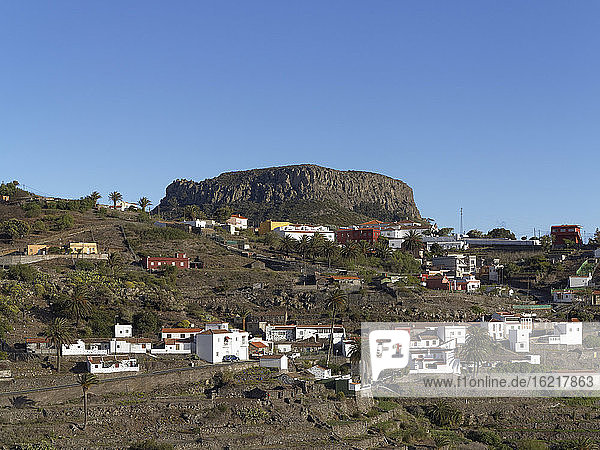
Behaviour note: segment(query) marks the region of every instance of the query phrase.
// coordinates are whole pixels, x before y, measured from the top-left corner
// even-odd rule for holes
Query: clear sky
[[[507,226],[520,235],[561,223],[581,223],[589,234],[600,224],[598,204],[600,113],[599,3],[590,1],[306,1],[233,1],[229,2],[181,1],[74,2],[0,2],[0,180],[16,179],[42,193],[77,198],[97,189],[105,196],[116,189],[132,202],[146,195],[156,204],[173,178],[202,180],[226,171],[308,162],[335,168],[375,171],[406,181],[414,190],[416,202],[424,216],[434,218],[441,225],[458,227],[458,208],[464,208],[465,229]]]

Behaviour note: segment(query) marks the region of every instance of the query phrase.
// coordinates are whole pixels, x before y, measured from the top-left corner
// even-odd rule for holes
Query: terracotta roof
[[[201,335],[216,334],[227,334],[231,332],[228,330],[218,329],[216,330],[206,330],[200,333]]]
[[[198,333],[203,331],[205,329],[201,328],[162,328],[161,332],[164,333]]]
[[[261,342],[250,342],[249,345],[250,345],[257,348],[266,348],[269,347],[265,344]]]
[[[247,220],[247,218],[238,214],[232,214],[231,217],[236,218],[243,219]]]
[[[335,280],[351,280],[349,279],[356,280],[360,280],[360,278],[356,276],[338,276],[334,275],[334,276],[330,277]]]
[[[266,355],[261,357],[260,359],[281,359],[281,358],[286,355],[280,354],[282,355]]]
[[[27,338],[25,339],[26,343],[49,343],[49,341],[47,338],[43,337],[34,337],[30,338]]]

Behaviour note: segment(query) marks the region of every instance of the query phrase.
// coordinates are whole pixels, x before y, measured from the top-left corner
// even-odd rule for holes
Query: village
[[[423,220],[372,221],[344,225],[298,224],[282,220],[267,220],[254,224],[242,214],[230,212],[213,219],[192,217],[198,212],[184,208],[160,215],[146,213],[147,201],[128,202],[118,199],[112,205],[92,204],[73,214],[82,222],[65,231],[44,230],[18,234],[6,240],[0,256],[0,264],[5,270],[5,286],[16,286],[31,280],[49,290],[51,275],[61,286],[52,295],[28,296],[37,304],[12,317],[17,322],[31,317],[8,331],[1,345],[5,358],[0,375],[6,393],[25,392],[28,386],[51,387],[74,375],[89,374],[99,380],[107,394],[133,377],[151,377],[165,387],[184,371],[196,371],[208,380],[202,394],[214,399],[232,397],[249,399],[290,401],[303,395],[322,406],[315,396],[350,402],[362,416],[379,404],[373,397],[371,374],[365,374],[360,364],[366,336],[360,322],[379,322],[390,313],[373,315],[373,306],[396,313],[389,317],[400,324],[415,317],[421,321],[406,325],[410,338],[408,375],[460,375],[473,372],[475,363],[462,355],[472,324],[484,330],[500,352],[480,369],[493,371],[504,365],[529,366],[533,372],[557,363],[545,357],[560,349],[577,349],[577,355],[593,362],[597,332],[584,332],[582,325],[599,304],[596,269],[600,252],[593,242],[584,245],[578,225],[554,225],[548,235],[519,240],[510,238],[508,229],[491,230],[487,237],[476,230],[462,235]],[[215,373],[231,373],[243,377],[259,369],[262,379],[234,392],[224,388]],[[44,212],[57,198],[15,200],[5,195],[2,203],[16,211],[30,211],[38,203]],[[123,307],[107,309],[100,325],[93,312],[107,295],[118,303],[120,294],[139,312],[126,314]],[[153,314],[133,305],[179,301],[181,289],[196,299],[193,307],[160,306]],[[33,334],[28,326],[45,302],[53,315]],[[421,298],[431,298],[450,309],[441,316],[444,306],[423,307]],[[531,272],[527,267],[542,261],[545,271]],[[392,432],[377,437],[392,440]],[[364,438],[364,446],[374,438]]]

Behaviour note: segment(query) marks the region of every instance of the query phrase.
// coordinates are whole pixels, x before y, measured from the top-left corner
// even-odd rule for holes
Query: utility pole
[[[464,231],[463,228],[463,209],[461,206],[460,211],[460,235],[462,236]]]

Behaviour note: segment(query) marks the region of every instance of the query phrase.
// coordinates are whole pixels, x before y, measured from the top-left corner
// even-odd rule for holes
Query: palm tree
[[[69,345],[73,340],[73,329],[64,318],[56,318],[50,326],[45,330],[45,336],[56,349],[57,355],[57,372],[60,372],[60,359],[62,355],[62,344]]]
[[[91,307],[89,300],[88,295],[83,286],[79,285],[74,288],[73,294],[69,298],[66,303],[67,309],[76,320],[76,327],[78,327],[81,319],[85,318],[89,314]]]
[[[402,243],[402,247],[407,251],[414,255],[416,255],[421,248],[422,248],[423,244],[421,237],[419,234],[412,230],[411,230]]]
[[[477,373],[482,362],[484,362],[491,350],[492,342],[488,333],[485,329],[478,324],[474,324],[469,327],[467,331],[468,334],[464,344],[461,349],[459,356],[464,361],[473,363],[475,367],[475,372]]]
[[[248,317],[249,315],[250,317],[251,312],[250,310],[246,308],[242,308],[238,313],[239,315],[242,319],[242,331],[246,331],[246,321]]]
[[[117,202],[122,201],[123,197],[122,194],[116,191],[114,191],[109,194],[109,198],[113,203],[114,208],[116,209]]]
[[[199,213],[199,209],[197,205],[186,205],[184,208],[183,215],[184,213],[184,218],[189,218],[190,220],[194,220],[198,218]]]
[[[145,212],[145,208],[153,204],[152,203],[147,197],[143,197],[138,200],[138,205],[142,208],[142,212]]]
[[[95,374],[87,373],[83,373],[78,376],[78,381],[81,387],[83,392],[84,412],[84,421],[82,429],[86,428],[88,420],[88,406],[87,402],[88,390],[94,385],[96,385],[100,382]]]
[[[341,250],[341,254],[342,258],[351,260],[355,260],[359,253],[359,250],[356,244],[356,243],[349,241],[342,246]]]
[[[459,425],[462,421],[462,413],[452,405],[446,399],[440,399],[427,408],[428,415],[432,423],[443,427],[447,426],[454,427]]]
[[[359,244],[359,249],[361,253],[365,256],[367,256],[371,251],[371,247],[372,247],[370,242],[364,240],[360,240],[358,246]]]
[[[358,369],[361,358],[361,348],[358,342],[354,341],[351,345],[349,352],[349,356],[351,365],[351,373],[354,377],[359,373]]]
[[[121,259],[119,254],[115,252],[113,252],[109,254],[108,258],[107,263],[111,270],[112,275],[114,276],[121,264]]]
[[[336,313],[336,309],[340,309],[347,301],[347,293],[339,289],[337,289],[331,293],[328,299],[328,305],[332,310],[332,318],[330,334],[330,339],[328,352],[327,359],[327,365],[329,364],[330,358],[332,354],[333,346],[333,337]]]
[[[34,407],[35,401],[31,399],[27,396],[21,395],[13,397],[9,398],[9,401],[12,407],[18,409],[22,409],[30,407]]]
[[[321,251],[324,244],[324,240],[323,236],[319,233],[315,233],[309,240],[308,252],[312,257],[314,259],[321,254]]]
[[[333,242],[329,240],[325,240],[322,245],[321,248],[321,254],[327,259],[329,269],[331,266],[331,259],[335,256],[338,249],[337,245]]]
[[[90,194],[89,198],[94,202],[94,207],[98,206],[97,205],[97,201],[102,197],[100,193],[98,191],[94,191]]]
[[[288,256],[291,251],[293,251],[296,245],[297,241],[289,235],[286,235],[279,241],[278,246],[279,249],[285,252],[286,256]]]
[[[384,260],[387,259],[391,256],[392,252],[391,250],[386,243],[382,242],[377,242],[374,249],[377,257]]]
[[[298,241],[297,240],[296,247],[297,251],[302,255],[302,259],[304,260],[308,251],[309,251],[310,246],[310,242],[309,238],[305,235]]]

